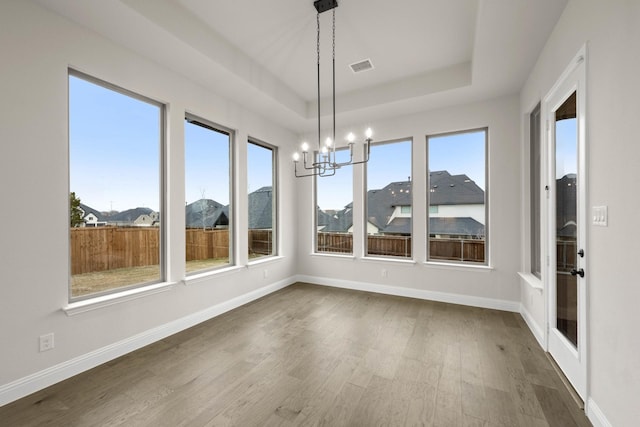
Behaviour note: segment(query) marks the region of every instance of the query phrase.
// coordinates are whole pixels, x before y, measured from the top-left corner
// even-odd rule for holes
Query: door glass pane
[[[577,156],[578,138],[576,112],[576,93],[574,92],[557,110],[555,116],[556,166],[556,263],[557,267],[556,278],[556,327],[573,345],[577,346],[577,315],[578,311],[577,302],[577,276],[570,274],[571,270],[577,267],[577,187]]]

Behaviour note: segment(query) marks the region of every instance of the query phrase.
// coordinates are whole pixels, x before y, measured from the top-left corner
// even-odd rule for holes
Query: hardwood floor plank
[[[304,284],[296,284],[0,408],[0,426],[173,426],[344,426],[563,426],[590,426],[588,419],[572,399],[523,320],[514,313]]]

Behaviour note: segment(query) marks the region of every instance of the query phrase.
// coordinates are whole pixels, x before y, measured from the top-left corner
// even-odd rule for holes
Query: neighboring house
[[[485,224],[485,195],[483,190],[472,180],[466,174],[452,175],[447,171],[435,171],[430,173],[429,194],[430,203],[429,210],[430,218],[446,217],[447,218],[464,218],[469,217],[474,219],[481,224]]]
[[[201,199],[189,204],[185,208],[185,213],[186,227],[189,228],[213,229],[222,228],[228,228],[229,224],[229,208],[211,199]]]
[[[133,225],[138,226],[155,226],[159,225],[159,213],[157,212],[152,212],[149,214],[145,214],[141,215],[135,220],[134,221]]]
[[[79,208],[82,212],[82,216],[83,224],[79,225],[82,227],[95,227],[104,226],[108,223],[103,218],[103,214],[96,210],[84,204],[80,203]]]
[[[446,171],[430,172],[429,234],[435,237],[480,238],[484,235],[485,208],[484,191],[466,175],[452,175]],[[367,194],[367,235],[410,235],[412,224],[412,181],[391,182],[382,189],[369,190]],[[318,231],[329,232],[353,232],[352,204],[348,204],[343,210],[331,214],[318,210]]]
[[[577,199],[576,174],[568,174],[556,180],[556,228],[558,236],[569,239],[575,239],[577,235],[576,201]]]
[[[150,216],[153,214],[159,215],[150,208],[139,207],[137,208],[129,209],[124,211],[115,213],[108,215],[102,217],[107,221],[108,225],[115,226],[132,226],[137,225],[135,221],[144,216]],[[157,223],[153,225],[157,225]]]
[[[248,213],[249,229],[272,229],[273,225],[273,192],[271,186],[265,186],[253,192],[248,195]]]

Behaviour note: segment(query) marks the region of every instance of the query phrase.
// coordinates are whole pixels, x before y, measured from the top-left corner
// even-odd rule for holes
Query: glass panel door
[[[576,348],[578,344],[578,284],[577,279],[578,273],[576,259],[578,250],[577,241],[577,213],[578,131],[576,113],[576,92],[573,92],[555,112],[555,144],[556,226],[555,236],[556,244],[556,327]]]

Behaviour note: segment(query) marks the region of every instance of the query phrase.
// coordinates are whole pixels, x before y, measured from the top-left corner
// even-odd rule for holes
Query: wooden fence
[[[483,240],[462,239],[430,239],[430,259],[437,260],[449,260],[471,262],[485,262],[485,244]],[[410,258],[412,254],[412,240],[410,236],[370,235],[367,237],[368,255],[374,255],[404,257]],[[353,235],[344,233],[318,233],[317,244],[317,252],[342,253],[352,253]]]
[[[71,275],[124,268],[159,264],[160,248],[160,238],[159,227],[133,227],[129,228],[119,227],[98,227],[96,228],[72,228],[70,233],[71,269]]]
[[[160,236],[158,227],[88,227],[86,228],[72,228],[70,240],[71,258],[71,275],[110,270],[159,264],[160,252]],[[186,229],[186,261],[212,259],[228,257],[229,253],[229,232],[224,229],[218,230]],[[250,256],[271,254],[273,242],[271,230],[249,230],[249,252]]]
[[[160,236],[158,227],[99,227],[95,228],[71,228],[71,275],[124,268],[159,264],[160,250]],[[216,230],[186,229],[186,261],[202,260],[228,257],[229,252],[229,230]],[[485,262],[485,242],[480,240],[430,239],[429,257],[433,260],[447,260],[473,262]],[[368,236],[368,255],[375,255],[404,257],[411,258],[411,236]],[[353,253],[353,235],[344,233],[318,233],[317,244],[317,252],[342,253]],[[248,243],[250,256],[271,254],[273,249],[272,230],[249,230]],[[574,240],[568,239],[557,243],[557,267],[559,271],[569,271],[576,263],[576,244]]]

